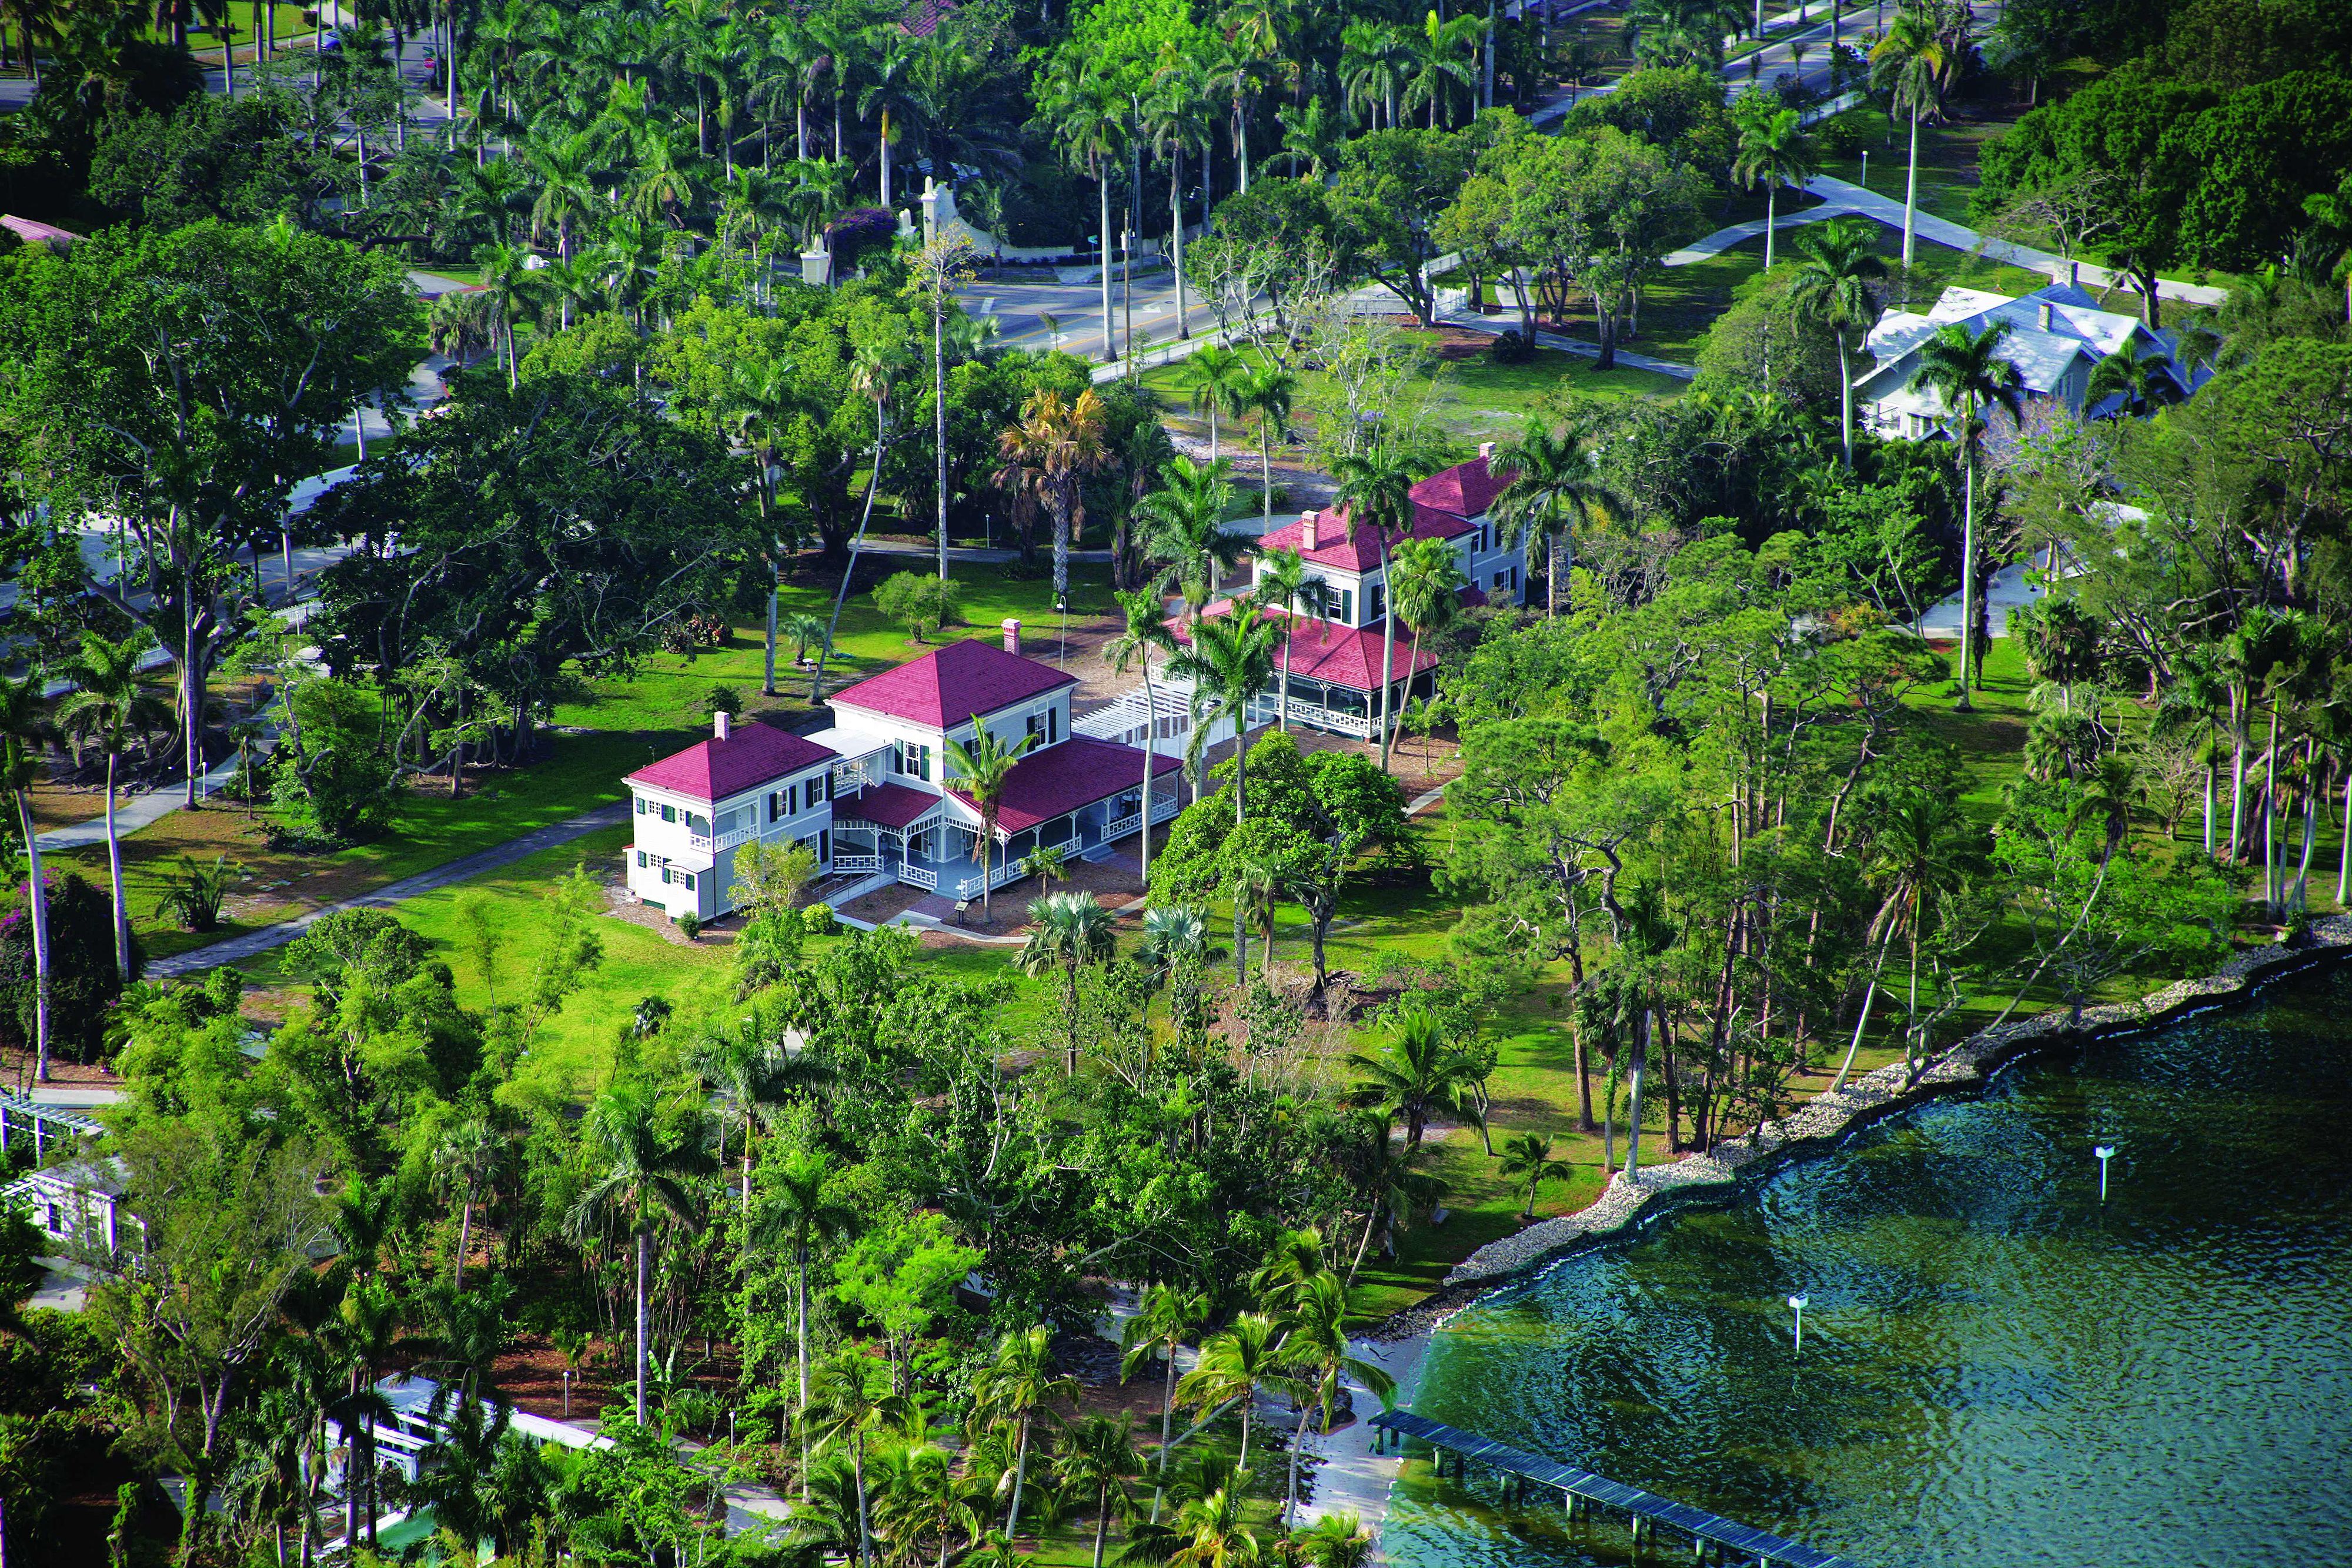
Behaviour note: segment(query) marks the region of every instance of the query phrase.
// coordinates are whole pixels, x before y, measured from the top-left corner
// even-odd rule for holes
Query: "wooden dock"
[[[1793,1568],[1859,1568],[1848,1560],[1584,1470],[1533,1456],[1495,1441],[1403,1411],[1390,1411],[1371,1417],[1370,1425],[1382,1434],[1380,1443],[1402,1454],[1404,1439],[1415,1438],[1432,1447],[1441,1476],[1448,1455],[1454,1457],[1456,1479],[1465,1478],[1472,1462],[1524,1484],[1559,1491],[1570,1520],[1594,1509],[1627,1515],[1636,1540],[1655,1541],[1661,1528],[1689,1540],[1696,1560],[1705,1563],[1711,1549],[1717,1563]]]

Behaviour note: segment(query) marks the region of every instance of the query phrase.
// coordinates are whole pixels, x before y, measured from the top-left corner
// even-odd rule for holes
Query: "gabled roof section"
[[[997,810],[998,831],[1006,833],[1018,832],[1141,784],[1146,755],[1140,748],[1093,737],[1074,736],[1053,747],[1021,759],[1009,772]],[[1181,758],[1156,752],[1151,759],[1155,779],[1180,770]],[[978,810],[969,797],[950,787],[949,793],[964,805]]]
[[[712,803],[803,770],[836,760],[835,752],[771,724],[753,720],[735,728],[728,739],[708,739],[630,774],[625,781]]]
[[[1412,487],[1413,538],[1454,538],[1470,531],[1475,519],[1487,511],[1506,482],[1493,474],[1487,457],[1481,456],[1429,476]],[[1334,507],[1319,513],[1317,549],[1301,552],[1307,562],[1360,574],[1379,569],[1379,545],[1368,529],[1349,539],[1347,511]],[[1297,520],[1268,531],[1257,545],[1261,552],[1276,549],[1300,550],[1304,538],[1304,520]]]
[[[986,642],[974,640],[949,644],[913,661],[842,690],[829,699],[835,705],[859,708],[945,730],[1019,702],[1077,684],[1076,677],[1039,661],[1007,653]]]

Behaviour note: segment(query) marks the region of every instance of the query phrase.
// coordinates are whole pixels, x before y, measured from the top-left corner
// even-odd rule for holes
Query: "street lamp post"
[[[1802,1312],[1808,1302],[1807,1295],[1801,1293],[1790,1295],[1788,1301],[1795,1315],[1795,1353],[1801,1355],[1802,1330]]]
[[[2103,1204],[2107,1198],[2109,1163],[2117,1151],[2115,1145],[2103,1144],[2095,1146],[2094,1152],[2100,1164],[2101,1179],[2100,1198]]]

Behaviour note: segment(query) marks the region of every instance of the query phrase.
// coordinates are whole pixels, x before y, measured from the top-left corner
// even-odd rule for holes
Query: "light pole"
[[[1865,190],[1867,187],[1867,167],[1868,152],[1866,148],[1861,151],[1861,167],[1859,183]]]
[[[1788,1301],[1795,1315],[1795,1351],[1798,1355],[1801,1355],[1802,1330],[1802,1312],[1808,1302],[1808,1297],[1803,1293],[1790,1295]]]
[[[2095,1145],[2094,1154],[2100,1163],[2101,1181],[2100,1198],[2103,1204],[2107,1198],[2109,1163],[2117,1151],[2115,1145],[2103,1144]]]

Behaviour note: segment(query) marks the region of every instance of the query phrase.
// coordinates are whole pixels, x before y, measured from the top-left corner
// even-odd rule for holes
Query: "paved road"
[[[150,978],[175,978],[242,960],[289,943],[325,915],[349,909],[385,907],[514,863],[536,852],[573,841],[603,828],[623,825],[629,820],[629,804],[625,800],[602,807],[392,883],[369,894],[325,906],[297,918],[191,951],[150,962],[145,972]]]

